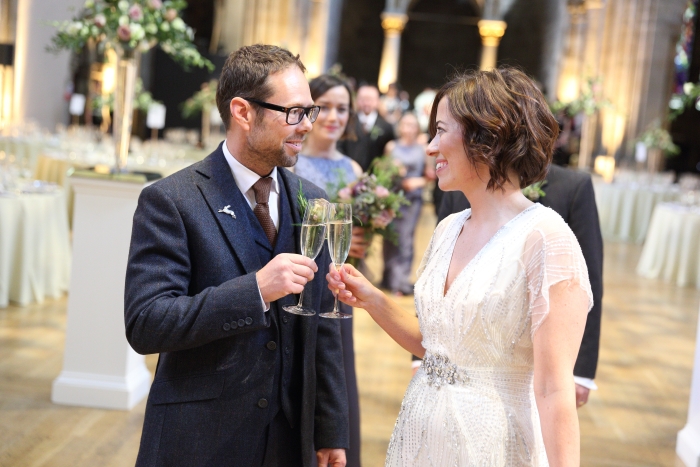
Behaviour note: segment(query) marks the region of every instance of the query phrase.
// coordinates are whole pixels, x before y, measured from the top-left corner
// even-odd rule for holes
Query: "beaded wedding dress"
[[[502,227],[457,276],[445,295],[444,286],[456,240],[470,214],[470,210],[448,216],[437,228],[423,259],[415,287],[415,301],[426,353],[423,364],[407,389],[388,449],[386,466],[431,466],[542,467],[548,465],[533,390],[533,336],[548,314],[549,287],[566,279],[588,293],[590,310],[592,298],[586,265],[575,237],[562,218],[550,209],[535,203]]]

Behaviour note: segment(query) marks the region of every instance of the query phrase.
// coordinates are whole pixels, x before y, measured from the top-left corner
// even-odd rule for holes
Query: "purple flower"
[[[141,8],[138,4],[134,4],[129,8],[128,13],[129,17],[134,21],[141,21],[143,18],[143,12]]]
[[[125,42],[130,40],[131,36],[131,31],[128,25],[123,25],[119,26],[117,31],[117,35],[120,40]]]

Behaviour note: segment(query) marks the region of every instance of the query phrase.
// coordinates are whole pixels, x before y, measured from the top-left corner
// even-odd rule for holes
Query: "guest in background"
[[[398,238],[397,245],[385,238],[383,244],[384,269],[382,285],[396,295],[408,295],[413,293],[413,286],[410,281],[411,269],[414,253],[414,238],[415,230],[420,214],[422,206],[422,193],[427,181],[424,175],[426,166],[425,141],[421,141],[421,134],[418,121],[415,115],[411,113],[405,113],[399,121],[398,128],[399,138],[387,144],[386,151],[397,163],[401,165],[404,172],[401,187],[411,205],[402,206],[399,216],[392,223]]]
[[[401,107],[400,90],[398,83],[390,83],[386,93],[380,97],[379,101],[378,112],[386,121],[392,125],[396,125],[398,122],[403,112]]]
[[[420,125],[421,132],[426,133],[428,129],[429,120],[434,98],[436,94],[436,91],[430,87],[426,87],[422,92],[418,94],[414,100],[414,109]]]
[[[358,137],[354,140],[347,139],[338,143],[338,150],[359,163],[363,171],[367,171],[374,159],[384,154],[384,149],[387,143],[395,138],[393,126],[386,121],[378,112],[379,99],[380,95],[376,86],[364,84],[359,87],[356,99],[357,119],[350,123],[350,128]]]
[[[332,75],[322,75],[309,82],[313,103],[321,108],[312,130],[306,137],[294,171],[298,175],[327,190],[330,198],[336,194],[329,191],[342,180],[349,183],[355,180],[363,173],[358,163],[338,151],[337,146],[339,140],[354,139],[353,128],[347,124],[354,119],[354,115],[351,90],[347,83]],[[348,396],[350,431],[350,446],[346,453],[348,467],[360,467],[360,435],[359,402],[355,366],[353,338],[353,320],[340,320],[345,376]],[[364,258],[368,243],[362,228],[354,226],[351,248],[349,256],[360,259]],[[352,314],[352,306],[340,303],[341,311],[348,314]]]

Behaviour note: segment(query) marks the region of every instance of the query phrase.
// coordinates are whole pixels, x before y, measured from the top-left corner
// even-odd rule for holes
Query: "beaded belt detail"
[[[447,357],[442,355],[426,354],[424,358],[422,366],[428,378],[429,385],[439,387],[445,384],[466,383],[469,381],[469,376],[455,364],[451,363]]]

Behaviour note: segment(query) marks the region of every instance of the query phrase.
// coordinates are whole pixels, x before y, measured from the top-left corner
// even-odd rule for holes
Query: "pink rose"
[[[375,194],[379,197],[381,198],[386,197],[390,194],[389,190],[383,186],[380,185],[375,188]]]
[[[104,27],[106,23],[106,19],[104,15],[102,14],[96,14],[93,20],[95,25],[96,26],[100,28]]]
[[[131,31],[128,25],[123,25],[118,27],[117,34],[118,38],[122,41],[129,41],[131,37]]]
[[[338,191],[338,197],[343,200],[350,200],[352,196],[351,190],[350,187],[344,187]]]
[[[133,4],[129,9],[128,14],[132,21],[141,21],[143,18],[143,12],[141,8],[138,4]]]
[[[150,0],[148,3],[149,7],[152,9],[156,10],[161,8],[163,4],[161,0]]]
[[[169,22],[171,22],[175,19],[176,19],[178,15],[176,10],[171,8],[170,8],[166,10],[164,14],[164,18]]]
[[[374,228],[386,228],[391,222],[394,218],[394,213],[389,210],[384,210],[376,217],[372,219],[372,224]]]

